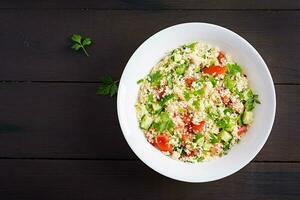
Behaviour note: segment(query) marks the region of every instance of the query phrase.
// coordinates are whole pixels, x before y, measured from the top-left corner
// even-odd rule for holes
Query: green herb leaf
[[[253,99],[250,99],[246,101],[245,106],[246,110],[248,111],[252,111],[254,108],[254,103]]]
[[[228,142],[224,143],[223,148],[224,151],[228,151],[230,148],[230,144],[231,143]]]
[[[188,45],[185,45],[185,47],[192,49],[190,50],[195,50],[195,48],[197,44],[197,42],[195,42]]]
[[[161,112],[159,116],[159,120],[158,121],[153,123],[153,128],[157,130],[156,131],[160,133],[166,131],[167,129],[170,133],[171,132],[174,126],[174,125],[173,121],[169,118],[169,116],[167,112]]]
[[[210,141],[212,144],[216,144],[216,143],[220,142],[220,138],[215,135],[216,134],[210,133]]]
[[[87,56],[89,56],[88,52],[86,51],[85,46],[87,46],[91,44],[92,42],[90,38],[82,38],[82,36],[78,34],[74,34],[71,36],[71,40],[72,40],[74,44],[70,47],[76,51],[80,50],[81,48],[86,55]]]
[[[73,34],[71,37],[72,41],[79,43],[81,43],[81,39],[82,39],[81,35],[77,34]]]
[[[224,129],[225,130],[229,127],[229,123],[230,119],[228,116],[224,117],[223,119],[217,120],[217,122],[216,123],[218,127]]]
[[[173,82],[172,77],[168,77],[167,80],[168,87],[171,89],[173,88]]]
[[[212,110],[212,107],[211,106],[207,106],[205,110],[208,116],[209,119],[210,117],[210,119],[215,121],[216,120],[219,118],[219,112],[218,114],[217,110]]]
[[[242,118],[243,114],[240,114],[237,119],[237,122],[239,126],[242,126],[243,124]]]
[[[118,87],[115,83],[111,85],[110,91],[110,95],[111,97],[115,95],[117,93]]]
[[[200,107],[200,103],[199,100],[194,100],[192,104],[198,111]]]
[[[166,95],[163,99],[161,99],[159,103],[160,103],[161,106],[164,106],[168,101],[174,97],[174,95],[172,94],[168,94],[170,95]]]
[[[86,46],[91,44],[92,42],[90,38],[85,38],[82,43],[83,46]]]
[[[101,80],[101,85],[97,88],[96,93],[96,94],[103,95],[110,95],[111,97],[115,95],[116,93],[117,95],[118,87],[118,80],[116,81],[113,80],[111,76],[104,76]]]
[[[189,101],[191,99],[190,92],[186,91],[184,91],[184,97],[186,101]]]
[[[232,92],[234,91],[235,85],[233,80],[231,80],[229,76],[225,76],[224,79],[224,86]]]
[[[262,103],[258,100],[258,95],[256,94],[253,95],[253,101],[254,99],[255,103],[260,104]]]
[[[257,94],[253,94],[253,93],[250,89],[246,92],[246,96],[247,95],[245,99],[247,99],[245,103],[245,107],[247,111],[252,111],[254,109],[255,105],[255,103],[261,104],[259,103],[262,103],[258,100],[258,96]]]
[[[149,75],[150,79],[151,86],[158,86],[160,83],[160,79],[161,81],[162,76],[160,72],[161,71],[157,71]]]
[[[231,113],[229,114],[233,113],[233,110],[230,108],[225,108],[227,109],[223,109],[225,110],[223,111],[226,116],[227,113]]]
[[[80,45],[76,43],[72,45],[71,48],[77,51],[81,48],[81,45]]]
[[[141,83],[145,80],[143,79],[141,79],[137,81],[137,84]]]
[[[209,77],[208,75],[208,80],[212,83],[213,87],[215,87],[217,83],[217,81],[214,77],[210,75]]]
[[[234,75],[239,72],[241,73],[242,71],[241,67],[235,63],[236,64],[228,64],[226,65],[227,69],[227,74],[231,76]]]
[[[150,94],[151,95],[148,95],[147,101],[151,102],[150,103],[154,102],[154,95]]]
[[[195,90],[193,93],[194,95],[199,96],[203,96],[205,92],[204,88],[198,90]]]
[[[200,133],[196,135],[193,141],[193,142],[197,143],[200,139],[204,137],[204,135]]]

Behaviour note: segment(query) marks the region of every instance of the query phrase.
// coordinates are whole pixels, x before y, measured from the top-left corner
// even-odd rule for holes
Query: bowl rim
[[[219,25],[209,23],[201,22],[189,22],[185,23],[182,23],[170,26],[166,28],[162,29],[149,37],[145,40],[142,43],[134,52],[131,56],[126,64],[125,68],[123,69],[119,84],[119,89],[124,83],[124,77],[123,75],[127,68],[129,64],[134,58],[138,51],[141,49],[153,38],[165,31],[176,28],[181,26],[198,25],[208,26],[216,28],[221,29],[228,32],[238,38],[249,48],[254,52],[256,57],[261,61],[265,68],[267,73],[267,79],[272,82],[272,88],[270,88],[272,93],[272,99],[274,100],[274,104],[272,109],[272,113],[270,113],[270,122],[269,126],[265,129],[267,134],[265,138],[258,144],[257,149],[247,160],[246,162],[239,164],[238,168],[229,173],[219,177],[203,181],[204,180],[192,180],[187,177],[177,178],[179,177],[173,177],[166,174],[158,168],[155,167],[148,163],[141,157],[139,155],[134,149],[130,143],[129,140],[124,132],[125,128],[124,129],[123,118],[120,112],[121,102],[121,98],[120,92],[118,92],[117,99],[117,111],[118,119],[122,132],[123,136],[130,148],[141,161],[149,167],[160,174],[166,177],[170,178],[174,180],[192,183],[210,182],[222,179],[233,174],[237,172],[243,168],[247,165],[256,157],[263,147],[268,139],[270,135],[274,123],[276,112],[276,93],[273,79],[268,67],[262,57],[254,47],[244,38],[233,31],[230,30]]]

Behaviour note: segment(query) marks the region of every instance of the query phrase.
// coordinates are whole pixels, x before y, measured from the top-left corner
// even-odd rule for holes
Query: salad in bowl
[[[129,60],[123,72],[119,85],[117,104],[119,122],[125,139],[130,147],[139,159],[158,173],[177,180],[189,182],[206,182],[221,179],[238,171],[255,158],[267,140],[271,131],[275,116],[276,106],[276,99],[275,90],[272,78],[267,66],[257,51],[244,39],[235,33],[227,29],[216,25],[204,23],[186,23],[173,26],[158,32],[145,41],[133,54]]]
[[[254,118],[253,111],[256,103],[260,103],[258,100],[258,95],[254,94],[249,85],[247,77],[243,72],[242,67],[235,63],[231,58],[218,48],[201,42],[195,42],[178,47],[173,50],[153,67],[148,75],[138,81],[140,87],[136,107],[137,117],[141,128],[148,142],[168,156],[186,162],[196,162],[212,160],[214,158],[225,155],[246,133]]]

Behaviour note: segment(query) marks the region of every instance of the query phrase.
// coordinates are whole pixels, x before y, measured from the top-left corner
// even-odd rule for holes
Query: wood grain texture
[[[300,12],[296,11],[196,11],[189,10],[163,11],[156,10],[142,11],[122,11],[74,10],[8,10],[0,11],[0,38],[2,51],[0,55],[1,61],[0,80],[50,80],[96,81],[104,74],[111,74],[116,77],[120,77],[121,73],[129,58],[137,47],[147,38],[158,31],[169,26],[180,23],[194,21],[199,21],[219,24],[236,32],[247,39],[261,54],[267,63],[276,83],[300,83],[299,56]],[[69,49],[70,43],[68,38],[71,34],[80,32],[85,36],[91,37],[95,43],[87,49],[92,56],[88,58]]]
[[[224,200],[235,199],[254,200],[252,199],[279,200],[298,200],[300,193],[299,189],[300,185],[300,163],[289,164],[267,163],[251,163],[239,172],[231,176],[219,181],[201,184],[194,184],[175,181],[160,175],[149,168],[139,161],[74,161],[38,160],[6,160],[5,162],[1,161],[0,170],[0,194],[1,198],[6,200],[17,199],[27,200],[38,199],[48,200],[49,199],[61,200],[70,199],[74,200],[85,199],[142,199],[146,200],[161,199],[185,199],[190,200],[195,199],[220,199]]]
[[[0,97],[1,101],[0,108],[1,112],[0,119],[0,157],[25,158],[74,158],[107,159],[137,159],[126,143],[119,126],[116,110],[116,99],[107,97],[96,96],[95,91],[97,84],[90,83],[24,83],[20,84],[16,83],[7,84],[0,84]],[[275,123],[269,139],[263,149],[255,160],[260,161],[300,161],[299,146],[300,137],[299,133],[300,125],[298,118],[294,116],[300,116],[300,86],[285,86],[276,86],[277,98],[277,111]]]
[[[100,0],[102,1],[96,0],[51,0],[29,0],[25,1],[9,0],[2,0],[0,3],[0,8],[60,8],[58,9],[67,8],[80,8],[103,9],[300,9],[300,2],[296,0],[291,0],[287,1],[283,0],[254,0],[250,1],[230,0]]]

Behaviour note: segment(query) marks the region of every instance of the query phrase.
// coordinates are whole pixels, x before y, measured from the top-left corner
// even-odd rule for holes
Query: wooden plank
[[[195,184],[185,183],[173,180],[160,175],[149,168],[139,161],[77,161],[63,160],[59,161],[55,160],[2,160],[0,167],[0,195],[3,200],[20,199],[24,200],[41,199],[45,200],[50,199],[62,200],[69,199],[75,200],[80,199],[150,199],[200,199],[221,199],[225,200],[230,199],[243,199],[247,200],[258,199],[274,200],[278,199],[293,200],[299,199],[300,175],[300,163],[283,164],[285,163],[252,163],[237,173],[224,179],[213,182],[201,184]]]
[[[128,146],[119,127],[116,110],[116,98],[96,96],[95,91],[97,84],[79,83],[27,83],[0,84],[0,97],[1,101],[0,108],[1,112],[0,119],[0,157],[29,158],[81,158],[104,159],[137,159]],[[276,87],[277,95],[277,113],[274,128],[267,143],[255,160],[260,161],[300,161],[299,146],[300,136],[299,134],[300,124],[296,116],[300,116],[300,86],[285,86],[281,85]]]
[[[178,23],[193,21],[200,21],[218,24],[231,29],[247,39],[261,53],[268,65],[276,83],[300,83],[300,72],[299,68],[300,62],[298,58],[300,42],[299,38],[300,30],[300,12],[296,11],[196,11],[189,10],[163,11],[115,11],[77,10],[34,10],[1,10],[0,15],[1,32],[0,37],[1,45],[3,50],[1,56],[0,80],[62,80],[95,81],[102,75],[109,73],[119,77],[130,56],[143,41],[159,30]],[[70,42],[68,38],[71,34],[79,32],[92,38],[94,42],[88,49],[91,55],[90,57],[78,54],[69,49]]]
[[[31,0],[26,2],[13,0],[3,0],[0,4],[0,8],[65,8],[80,8],[103,9],[299,9],[300,5],[299,1],[295,0],[291,1],[277,0],[276,1],[272,0],[258,0],[248,1],[230,0],[226,1],[222,0],[187,0],[145,0],[141,1],[137,0],[113,0],[107,1],[87,0],[83,1],[79,0],[51,0],[53,1],[45,0]]]

